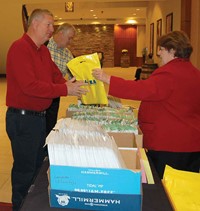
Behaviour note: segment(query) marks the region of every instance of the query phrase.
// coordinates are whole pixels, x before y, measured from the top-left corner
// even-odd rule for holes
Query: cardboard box
[[[123,132],[108,132],[109,135],[114,137],[115,140],[118,147],[133,147],[142,148],[143,146],[143,135],[141,130],[138,126],[138,134]],[[66,114],[67,118],[72,118],[73,114],[77,111],[68,111],[67,109]],[[135,110],[137,109],[132,109]]]
[[[120,132],[108,132],[108,134],[114,138],[116,143],[118,147],[123,147],[138,148],[142,148],[143,146],[143,136],[142,132],[139,127],[138,129],[138,133],[136,136],[134,133]]]
[[[119,148],[119,151],[125,164],[128,170],[129,169],[135,171],[141,171],[140,158],[139,158],[137,153],[138,149],[136,148],[130,148],[126,147],[128,148]]]
[[[123,169],[101,168],[89,168],[66,166],[60,166],[50,165],[50,187],[49,191],[50,197],[50,206],[52,207],[67,208],[89,210],[116,211],[126,210],[127,211],[137,211],[141,210],[142,202],[142,195],[141,176],[140,167],[138,164],[137,149],[120,149],[120,153],[124,159],[125,163],[131,169]],[[134,169],[135,171],[129,170]]]
[[[68,111],[67,109],[66,114],[67,119],[68,118],[72,118],[73,114],[77,111]]]
[[[140,128],[138,126],[138,134],[123,132],[108,132],[108,134],[114,138],[116,143],[118,147],[125,147],[142,148],[143,146],[143,134]],[[67,117],[71,118],[74,112],[75,111],[67,111]]]
[[[108,132],[109,135],[113,137],[118,147],[128,147],[133,148],[137,147],[136,142],[135,134],[133,133],[116,132],[115,132]]]
[[[135,137],[137,148],[143,148],[143,134],[139,126],[138,129],[138,134],[135,135]]]

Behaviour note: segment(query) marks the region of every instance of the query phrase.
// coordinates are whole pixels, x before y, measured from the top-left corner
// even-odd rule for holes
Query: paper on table
[[[52,130],[46,140],[47,145],[48,143],[49,159],[51,165],[61,165],[91,167],[116,168],[125,168],[125,165],[121,157],[116,144],[113,138],[111,137],[97,125],[93,123],[78,120],[68,119],[61,119],[58,123],[55,128],[57,129],[53,131]]]
[[[150,184],[155,184],[153,176],[151,170],[148,159],[145,152],[143,148],[140,148],[139,151],[141,158],[141,160],[143,164],[147,179],[149,185]]]
[[[166,165],[164,173],[162,182],[165,189],[172,205],[174,209],[174,210],[189,211],[195,211],[200,210],[200,199],[199,195],[200,185],[200,173],[198,173],[187,171],[178,170]]]

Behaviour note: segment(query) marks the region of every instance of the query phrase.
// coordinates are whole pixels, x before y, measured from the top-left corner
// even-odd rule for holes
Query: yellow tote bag
[[[88,89],[88,93],[86,95],[82,95],[81,100],[83,104],[103,104],[107,105],[108,103],[107,95],[105,89],[103,82],[100,81],[95,79],[92,74],[92,70],[95,68],[101,68],[99,58],[96,52],[93,54],[87,55],[83,55],[75,58],[68,62],[67,65],[71,72],[76,78],[76,80],[84,80],[87,84],[88,82],[88,86],[83,87],[87,89]]]
[[[162,181],[166,191],[173,206],[175,211],[200,211],[200,173],[196,173],[185,171],[178,170],[174,169],[169,166],[166,166],[165,169],[163,179]]]

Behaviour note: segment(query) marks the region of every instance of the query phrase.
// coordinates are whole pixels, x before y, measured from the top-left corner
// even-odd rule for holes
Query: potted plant
[[[130,57],[128,53],[128,50],[126,49],[122,49],[121,54],[122,52],[121,59],[121,67],[126,67],[126,68],[130,66]]]

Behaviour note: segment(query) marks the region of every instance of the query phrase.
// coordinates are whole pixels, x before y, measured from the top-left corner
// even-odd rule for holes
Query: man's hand
[[[76,81],[76,79],[74,76],[72,79],[67,81],[66,84],[68,92],[68,95],[72,96],[76,96],[81,97],[81,95],[85,95],[88,91],[85,89],[80,87],[83,86],[87,86],[88,84],[82,81]]]
[[[108,84],[110,84],[110,76],[105,73],[102,69],[98,68],[94,69],[93,70],[93,71],[92,75],[97,79]]]

